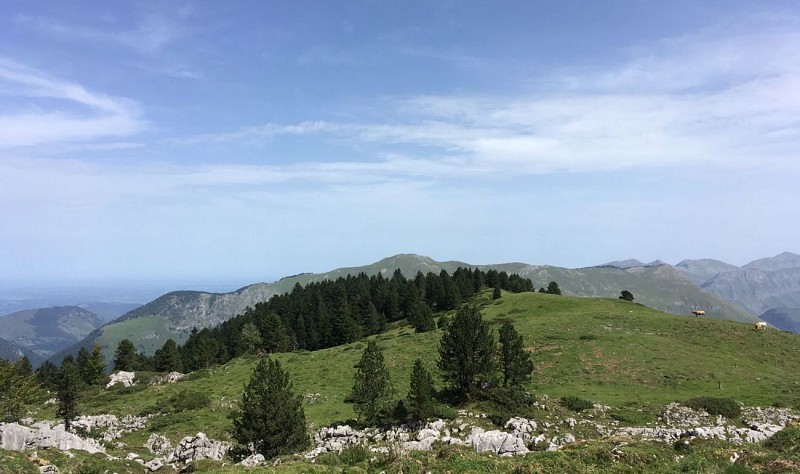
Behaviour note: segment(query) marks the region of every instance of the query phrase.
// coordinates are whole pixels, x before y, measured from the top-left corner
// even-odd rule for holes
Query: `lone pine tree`
[[[519,334],[511,323],[507,321],[501,326],[499,332],[500,354],[500,364],[503,377],[503,385],[515,387],[520,385],[530,380],[533,369],[533,362],[531,361],[530,354],[524,350],[524,344],[523,337]]]
[[[491,330],[488,324],[484,321],[478,308],[473,306],[462,306],[445,330],[440,341],[438,367],[442,370],[444,379],[449,382],[465,396],[469,399],[476,384],[479,380],[490,380],[495,370],[495,354],[496,344]]]
[[[294,394],[288,371],[283,370],[278,361],[265,357],[260,360],[244,389],[241,400],[231,416],[233,423],[232,436],[242,446],[251,448],[254,453],[259,453],[268,458],[283,454],[290,454],[306,448],[311,444],[306,429],[306,420],[301,397]]]
[[[369,424],[375,423],[381,414],[388,406],[392,393],[392,386],[388,370],[385,365],[383,356],[375,341],[369,341],[357,366],[357,371],[354,377],[354,383],[350,397],[357,415]]]

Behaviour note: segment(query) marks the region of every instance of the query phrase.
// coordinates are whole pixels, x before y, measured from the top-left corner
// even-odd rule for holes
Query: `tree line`
[[[417,273],[413,279],[407,278],[397,269],[389,279],[380,274],[368,276],[364,273],[294,287],[291,292],[275,296],[214,328],[194,329],[183,347],[170,338],[150,357],[136,351],[133,342],[124,338],[114,351],[113,370],[138,371],[187,372],[226,362],[245,353],[272,353],[296,350],[315,350],[352,342],[386,330],[388,324],[405,319],[419,332],[435,329],[433,312],[452,310],[484,288],[514,292],[536,291],[531,280],[501,271],[459,268],[451,276],[445,269],[437,273]],[[59,367],[47,360],[33,373],[27,358],[0,366],[5,384],[0,384],[0,391],[8,402],[0,406],[2,419],[9,421],[20,416],[21,407],[42,395],[41,388],[55,394],[59,404],[59,415],[67,422],[75,415],[78,398],[83,388],[105,384],[105,361],[100,347],[96,343],[92,349],[81,348],[76,357],[66,356]],[[440,325],[446,324],[446,318],[440,318]]]
[[[150,358],[136,353],[131,341],[122,341],[115,352],[114,369],[119,370],[193,371],[224,363],[245,353],[274,353],[298,350],[316,350],[353,342],[384,331],[390,323],[405,319],[420,332],[435,329],[433,312],[453,310],[484,288],[514,292],[536,291],[530,279],[502,271],[459,268],[451,275],[445,270],[424,274],[418,271],[414,278],[406,278],[399,269],[388,278],[380,274],[368,276],[364,273],[302,285],[296,284],[291,292],[276,296],[213,328],[193,329],[187,341],[181,347],[170,339]]]

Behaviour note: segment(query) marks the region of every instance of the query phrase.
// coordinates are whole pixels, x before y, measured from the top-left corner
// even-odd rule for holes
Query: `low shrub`
[[[800,454],[800,426],[788,426],[765,441],[764,445],[769,448],[784,454]]]
[[[493,423],[499,426],[503,426],[511,417],[515,416],[532,417],[531,408],[534,400],[530,393],[525,392],[518,388],[508,387],[496,387],[486,390],[482,394],[488,405],[488,409],[489,417]]]
[[[211,398],[205,393],[194,390],[184,388],[169,398],[169,402],[172,407],[172,412],[178,412],[204,408],[210,406],[211,402]]]
[[[156,413],[176,413],[204,408],[210,406],[211,402],[211,398],[207,394],[194,390],[184,388],[166,399],[159,400],[156,404],[146,407],[140,411],[139,415],[143,416]]]
[[[575,412],[580,412],[594,407],[594,403],[592,401],[588,400],[575,396],[565,396],[560,398],[559,402],[563,407]]]
[[[685,405],[695,410],[704,410],[712,415],[720,415],[730,419],[737,419],[741,414],[741,407],[739,403],[732,399],[728,398],[706,397],[696,397],[686,402]]]
[[[447,328],[450,322],[450,317],[446,315],[443,315],[438,319],[437,324],[438,329],[442,329],[443,330]]]
[[[176,413],[159,416],[152,418],[148,423],[147,430],[151,432],[157,432],[162,431],[166,428],[176,424],[187,422],[193,419],[193,414],[185,412],[180,413]]]
[[[346,446],[339,454],[339,457],[342,464],[350,466],[356,465],[369,460],[371,453],[368,447],[363,444],[357,444],[353,445]]]

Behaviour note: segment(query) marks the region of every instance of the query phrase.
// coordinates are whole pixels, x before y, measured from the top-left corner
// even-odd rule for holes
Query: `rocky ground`
[[[543,396],[535,402],[534,407],[538,414],[535,420],[517,417],[509,419],[502,428],[492,425],[486,415],[462,410],[453,420],[437,420],[421,424],[410,424],[385,429],[369,428],[361,430],[345,425],[320,428],[313,433],[313,448],[302,454],[310,463],[323,453],[337,453],[349,447],[362,445],[376,453],[395,451],[430,450],[442,445],[467,445],[478,452],[507,456],[523,455],[533,450],[557,451],[566,445],[592,439],[613,438],[621,441],[650,440],[667,442],[686,441],[697,438],[722,440],[738,445],[763,441],[793,422],[800,421],[800,413],[786,408],[743,407],[741,419],[736,422],[674,403],[663,407],[657,422],[646,426],[622,426],[619,421],[608,416],[609,406],[595,405],[593,409],[573,414],[558,407],[558,403]],[[74,422],[75,431],[85,436],[65,431],[63,425],[25,420],[21,423],[0,424],[0,442],[3,449],[35,452],[40,449],[83,450],[91,453],[124,452],[127,446],[117,440],[124,434],[145,428],[151,416],[118,418],[113,415],[79,417]],[[203,432],[183,438],[174,445],[167,437],[154,432],[144,445],[152,457],[146,459],[131,451],[124,458],[138,462],[149,471],[159,471],[165,466],[178,470],[195,461],[203,459],[222,460],[231,446],[229,442],[209,439]],[[266,461],[259,455],[253,455],[240,463],[245,466],[259,465]],[[54,466],[41,466],[41,472],[57,472]],[[109,459],[119,459],[109,454]]]

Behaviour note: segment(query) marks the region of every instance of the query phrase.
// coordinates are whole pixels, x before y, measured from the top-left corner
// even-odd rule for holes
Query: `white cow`
[[[759,331],[766,329],[767,325],[767,323],[763,321],[759,321],[754,324],[754,330]]]

